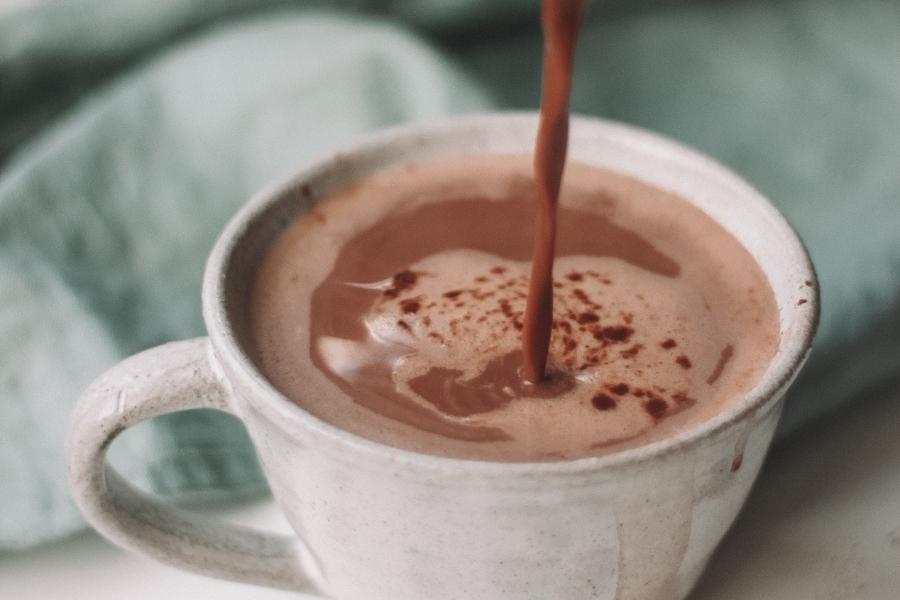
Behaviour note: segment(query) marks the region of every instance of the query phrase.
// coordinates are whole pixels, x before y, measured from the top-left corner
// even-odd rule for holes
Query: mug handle
[[[133,487],[106,463],[106,451],[118,434],[141,421],[164,414],[191,409],[212,409],[231,412],[227,387],[213,370],[209,341],[206,337],[165,344],[127,358],[102,375],[86,390],[77,403],[67,444],[68,477],[75,502],[88,522],[117,545],[143,552],[163,563],[206,575],[246,583],[263,585],[321,595],[314,558],[295,537],[258,531],[193,514],[165,503]]]

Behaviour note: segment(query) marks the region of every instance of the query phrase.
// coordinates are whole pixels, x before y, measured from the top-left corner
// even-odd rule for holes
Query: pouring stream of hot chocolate
[[[534,159],[535,178],[537,189],[537,208],[535,222],[534,247],[522,338],[524,373],[529,381],[536,383],[543,379],[549,350],[553,315],[553,266],[555,251],[558,200],[567,151],[569,120],[569,105],[576,40],[581,19],[583,4],[581,0],[544,0],[542,6],[542,26],[545,38],[545,48],[541,115]]]

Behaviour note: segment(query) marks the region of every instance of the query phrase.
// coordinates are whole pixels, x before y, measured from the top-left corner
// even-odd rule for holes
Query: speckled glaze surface
[[[747,497],[772,438],[786,391],[807,356],[818,318],[816,277],[803,246],[781,215],[755,190],[719,164],[670,140],[619,124],[580,118],[573,121],[570,142],[572,159],[620,170],[680,194],[715,218],[748,248],[770,279],[780,310],[781,346],[765,376],[751,392],[713,420],[665,440],[612,455],[558,463],[510,464],[458,460],[415,454],[370,442],[328,425],[286,400],[257,371],[244,354],[246,295],[255,268],[270,241],[291,219],[337,188],[387,166],[476,153],[530,153],[537,121],[533,113],[469,116],[435,124],[404,127],[376,134],[258,194],[232,219],[211,253],[204,281],[203,304],[209,337],[164,345],[127,359],[99,378],[84,394],[75,412],[69,443],[69,471],[74,497],[88,520],[112,541],[177,566],[220,577],[305,591],[340,600],[540,600],[665,600],[685,597]],[[145,418],[188,408],[210,408],[235,413],[247,426],[275,497],[296,533],[296,537],[274,536],[219,523],[166,506],[130,487],[105,464],[105,451],[117,433]]]

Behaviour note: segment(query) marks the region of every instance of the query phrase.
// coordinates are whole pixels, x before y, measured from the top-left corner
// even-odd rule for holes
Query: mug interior
[[[248,304],[257,269],[274,239],[301,214],[342,187],[388,167],[429,162],[438,159],[481,154],[531,154],[538,122],[536,113],[467,116],[427,125],[405,126],[380,132],[299,172],[286,181],[261,191],[233,218],[216,243],[206,268],[203,296],[204,316],[219,359],[229,361],[231,370],[260,392],[247,400],[286,427],[313,427],[331,437],[397,459],[453,462],[459,460],[419,454],[369,441],[323,422],[281,395],[265,379],[252,361],[252,343],[249,333]],[[660,188],[674,192],[715,219],[747,249],[768,277],[778,308],[781,342],[763,377],[749,393],[712,419],[665,439],[605,456],[579,459],[566,463],[604,464],[625,462],[686,444],[711,433],[776,400],[793,379],[809,351],[818,320],[818,287],[813,267],[800,239],[776,208],[746,182],[715,161],[666,138],[636,128],[595,119],[577,117],[572,119],[569,156],[573,160],[626,173]],[[549,468],[563,463],[531,463],[532,467]],[[510,468],[530,463],[488,463]]]

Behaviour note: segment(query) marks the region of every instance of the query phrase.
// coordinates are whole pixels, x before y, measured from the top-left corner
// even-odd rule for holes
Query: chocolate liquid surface
[[[779,343],[777,306],[766,278],[749,253],[716,222],[678,196],[621,174],[576,163],[568,164],[560,199],[553,293],[554,305],[546,380],[535,386],[525,376],[521,347],[532,245],[536,191],[531,156],[475,156],[386,170],[334,194],[291,225],[277,238],[262,265],[252,292],[250,311],[254,358],[262,372],[287,397],[321,419],[366,438],[413,451],[461,458],[504,461],[562,460],[607,453],[657,440],[710,419],[753,387],[767,367]]]

